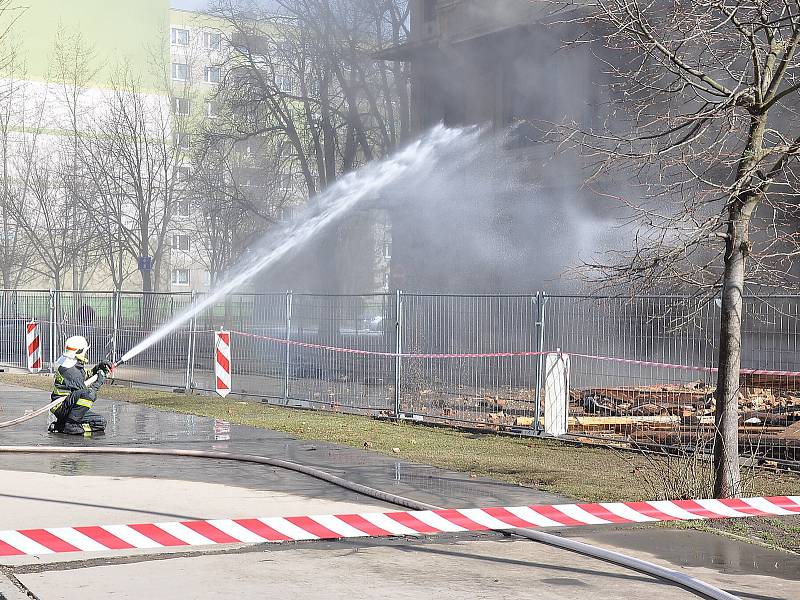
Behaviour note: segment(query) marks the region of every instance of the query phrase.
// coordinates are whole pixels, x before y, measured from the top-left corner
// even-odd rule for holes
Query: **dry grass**
[[[395,447],[403,459],[485,476],[517,484],[531,486],[585,501],[637,500],[666,497],[667,488],[659,489],[657,472],[661,459],[595,446],[578,446],[553,440],[520,438],[490,434],[473,434],[452,429],[374,419],[362,416],[283,408],[262,403],[204,396],[176,394],[141,388],[107,386],[101,389],[101,398],[130,401],[157,409],[222,419],[238,424],[285,432],[301,439],[321,440],[369,450],[395,456]],[[757,477],[748,479],[748,493],[755,495],[800,494],[800,478],[763,473]],[[42,376],[16,375],[0,373],[0,380],[49,390],[50,379]]]

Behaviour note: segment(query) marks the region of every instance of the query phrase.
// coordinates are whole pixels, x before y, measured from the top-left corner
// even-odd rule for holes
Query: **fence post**
[[[286,303],[285,307],[286,321],[286,341],[284,371],[284,403],[288,406],[289,394],[290,372],[290,350],[292,313],[293,299],[293,294],[292,290],[287,290],[286,295]]]
[[[543,361],[544,341],[545,309],[547,298],[545,293],[537,292],[536,296],[537,308],[537,319],[536,323],[537,333],[537,353],[538,351],[537,359],[534,414],[534,433],[539,434],[542,429],[540,421],[541,417],[541,401],[542,383]]]
[[[120,295],[118,290],[115,290],[112,294],[112,325],[111,348],[111,360],[112,364],[116,364],[118,360],[118,346],[119,342],[118,337],[120,302]]]
[[[192,388],[193,382],[193,375],[195,351],[197,322],[197,316],[196,314],[190,319],[189,326],[189,331],[187,347],[187,357],[184,393],[189,394]],[[195,292],[191,290],[190,301],[190,307],[195,303]]]
[[[394,417],[399,420],[400,416],[401,400],[401,376],[402,362],[401,355],[403,350],[402,337],[402,328],[403,304],[402,291],[397,289],[396,296],[396,303],[395,308],[396,322],[395,327],[396,331],[395,364],[395,383],[394,406]]]
[[[54,372],[56,325],[55,321],[56,317],[56,291],[50,288],[49,293],[50,300],[49,313],[49,370],[52,375]]]

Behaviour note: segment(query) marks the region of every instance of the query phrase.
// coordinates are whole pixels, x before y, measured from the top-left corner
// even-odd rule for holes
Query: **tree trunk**
[[[749,252],[748,225],[750,220],[739,210],[732,208],[726,244],[725,264],[723,284],[719,352],[719,366],[716,393],[714,456],[714,495],[718,498],[738,497],[741,493],[741,479],[738,442],[738,403],[740,382],[743,293],[746,259]]]
[[[153,293],[152,274],[152,270],[141,270],[142,284],[142,298],[143,316],[141,325],[144,330],[148,330],[152,328],[155,322],[155,309],[156,301]]]
[[[142,284],[142,292],[153,292],[152,274],[152,270],[147,270],[141,270]]]

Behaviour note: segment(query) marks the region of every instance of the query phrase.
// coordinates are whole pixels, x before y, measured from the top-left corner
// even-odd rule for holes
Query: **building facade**
[[[173,93],[171,99],[176,128],[175,134],[177,143],[188,152],[194,145],[195,139],[212,119],[216,118],[219,111],[214,96],[222,78],[221,66],[225,58],[225,48],[223,30],[224,24],[205,15],[191,11],[171,9],[169,13],[168,43],[170,48],[168,70]],[[171,237],[169,254],[165,257],[168,264],[170,291],[195,291],[208,289],[212,282],[208,267],[202,257],[202,244],[197,233],[197,205],[188,199],[196,172],[193,164],[182,165],[180,177],[183,191],[188,197],[180,202]]]
[[[395,212],[392,219],[394,240],[392,271],[393,287],[409,290],[434,288],[458,292],[529,291],[542,287],[559,288],[563,269],[581,251],[604,244],[601,233],[607,229],[599,200],[583,188],[583,170],[574,157],[558,156],[547,135],[554,125],[566,121],[592,126],[600,103],[598,80],[601,71],[585,49],[563,50],[564,41],[573,33],[568,26],[554,26],[548,22],[548,4],[517,0],[486,2],[479,0],[411,0],[411,29],[409,41],[382,54],[382,59],[410,61],[412,78],[412,121],[418,133],[440,122],[453,127],[479,125],[494,134],[496,140],[485,162],[499,166],[479,177],[474,172],[466,175],[464,182],[453,182],[453,188],[464,188],[464,197],[455,209],[428,216],[423,236],[417,217]],[[440,257],[438,261],[419,261],[420,254]],[[480,179],[483,185],[468,184],[467,177]],[[461,235],[438,235],[454,229]]]

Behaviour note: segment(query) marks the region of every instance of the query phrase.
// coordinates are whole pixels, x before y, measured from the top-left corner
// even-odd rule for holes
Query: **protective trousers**
[[[56,420],[51,426],[52,430],[61,433],[76,435],[90,435],[94,432],[103,432],[106,427],[106,418],[90,410],[95,398],[94,390],[88,389],[74,391],[54,412]]]

